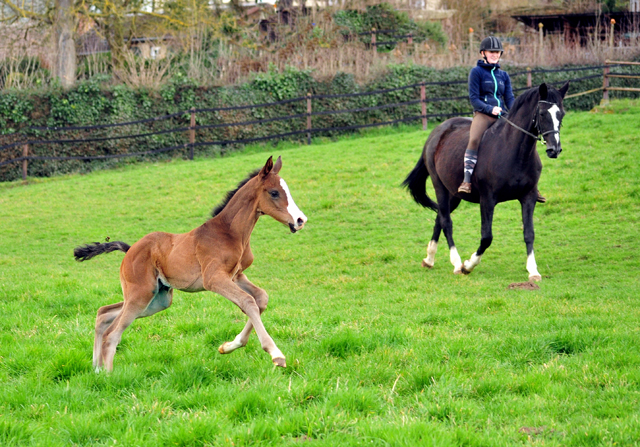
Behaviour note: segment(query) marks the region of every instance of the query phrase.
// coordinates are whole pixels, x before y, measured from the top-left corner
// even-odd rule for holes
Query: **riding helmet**
[[[482,40],[480,46],[480,52],[485,51],[498,51],[503,52],[504,50],[501,41],[497,38],[493,36],[489,36]]]

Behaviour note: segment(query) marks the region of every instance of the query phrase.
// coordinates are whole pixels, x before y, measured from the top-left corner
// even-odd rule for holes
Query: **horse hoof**
[[[431,264],[427,263],[427,261],[423,259],[422,262],[422,267],[430,269],[432,268],[434,264]]]
[[[463,266],[461,268],[461,273],[465,275],[469,275],[471,272],[472,271],[468,270]]]
[[[454,269],[453,273],[456,275],[458,275],[463,273],[461,269],[459,268],[455,269]]]
[[[530,276],[529,279],[530,282],[538,282],[542,279],[540,275],[532,275],[534,276]]]
[[[286,368],[286,362],[285,358],[281,357],[276,357],[278,358],[273,358],[272,361],[274,364],[275,365],[281,367]]]

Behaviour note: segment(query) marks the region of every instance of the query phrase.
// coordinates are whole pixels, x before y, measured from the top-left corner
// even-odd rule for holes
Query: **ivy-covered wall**
[[[187,132],[168,133],[133,139],[105,139],[126,135],[189,127],[190,115],[186,113],[172,119],[123,127],[75,130],[60,132],[37,130],[32,127],[63,127],[115,123],[140,120],[185,111],[193,107],[200,109],[272,102],[304,96],[308,93],[315,95],[337,95],[395,88],[422,82],[466,80],[469,67],[441,70],[415,65],[393,65],[382,77],[367,85],[357,85],[351,75],[339,73],[329,80],[317,80],[308,72],[291,68],[281,73],[258,74],[251,82],[238,86],[215,88],[198,86],[185,79],[178,79],[161,87],[157,91],[133,90],[122,85],[106,89],[97,81],[84,82],[71,91],[51,91],[39,93],[17,92],[0,94],[0,146],[23,140],[79,139],[104,137],[104,141],[75,144],[38,144],[30,146],[30,155],[55,156],[102,155],[141,152],[184,144],[189,141]],[[306,117],[238,127],[200,129],[196,135],[196,142],[248,139],[305,129]],[[414,105],[343,114],[313,116],[313,128],[333,128],[389,121],[420,114],[420,103]],[[373,95],[313,99],[313,111],[354,109],[419,100],[419,87]],[[197,125],[257,120],[306,113],[306,100],[264,108],[197,113]],[[29,176],[47,176],[69,172],[84,172],[127,161],[112,159],[96,161],[29,161]],[[565,80],[603,73],[602,68],[584,71],[533,73],[533,85],[547,82],[559,87]],[[468,99],[428,102],[427,114],[465,113],[471,110]],[[427,98],[442,98],[468,95],[466,83],[446,85],[427,85]],[[589,110],[601,100],[601,91],[566,100],[565,107],[569,110]],[[568,94],[601,87],[602,77],[572,83]],[[18,163],[0,166],[0,181],[16,180],[21,173]],[[235,149],[229,146],[205,146],[196,148],[196,154],[212,154]],[[10,149],[0,149],[0,162],[22,155],[22,148],[18,146]],[[514,89],[526,86],[526,75],[512,76]],[[186,157],[188,150],[182,149],[153,157]],[[612,85],[638,86],[634,80],[613,79]],[[638,93],[610,92],[610,97],[638,97]],[[321,135],[334,136],[340,132],[328,130]],[[621,67],[615,67],[614,72],[634,71]],[[505,67],[511,74],[522,70]],[[303,134],[291,138],[306,141]]]

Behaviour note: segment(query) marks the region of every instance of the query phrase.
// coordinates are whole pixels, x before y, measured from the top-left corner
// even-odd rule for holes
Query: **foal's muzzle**
[[[295,224],[289,222],[289,226],[291,233],[295,233],[303,228],[307,220],[305,216],[305,218],[298,217]]]

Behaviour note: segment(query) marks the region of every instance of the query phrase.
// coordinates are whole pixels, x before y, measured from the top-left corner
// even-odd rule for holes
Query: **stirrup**
[[[471,193],[471,183],[469,182],[464,182],[459,186],[458,191],[460,193]]]

